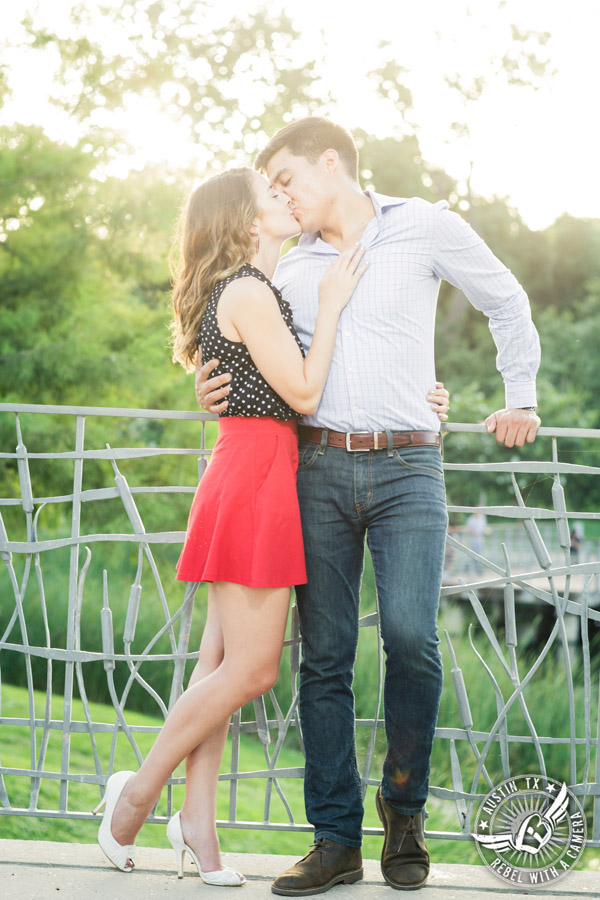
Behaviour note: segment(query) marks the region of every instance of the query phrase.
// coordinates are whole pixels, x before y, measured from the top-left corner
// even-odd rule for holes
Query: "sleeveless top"
[[[292,409],[274,390],[262,376],[253,361],[245,343],[232,341],[222,334],[217,322],[217,305],[224,288],[233,280],[244,277],[255,277],[269,286],[275,295],[283,320],[292,334],[303,356],[304,352],[303,346],[294,328],[290,306],[283,298],[281,293],[261,271],[247,262],[238,271],[216,284],[210,296],[206,310],[202,318],[198,342],[201,347],[203,362],[219,358],[219,364],[211,375],[217,375],[230,372],[232,376],[230,384],[229,405],[219,416],[261,417],[267,416],[285,420],[299,417],[299,413]]]

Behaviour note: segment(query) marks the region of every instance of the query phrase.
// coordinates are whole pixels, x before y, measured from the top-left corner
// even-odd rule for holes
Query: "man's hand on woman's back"
[[[230,390],[229,383],[231,379],[231,374],[227,373],[217,376],[210,377],[212,372],[219,364],[219,360],[210,360],[203,366],[201,352],[199,349],[196,366],[195,385],[196,397],[199,405],[208,412],[219,413],[225,410],[229,403],[227,396]]]

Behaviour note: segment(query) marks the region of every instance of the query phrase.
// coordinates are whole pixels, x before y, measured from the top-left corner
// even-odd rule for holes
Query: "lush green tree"
[[[110,179],[101,182],[91,176],[98,160],[90,142],[74,147],[50,141],[40,129],[12,127],[0,132],[0,170],[2,217],[0,237],[0,377],[5,401],[90,404],[101,397],[107,405],[126,405],[137,397],[136,406],[148,401],[149,372],[154,361],[149,348],[166,342],[168,271],[166,260],[172,221],[181,199],[181,186],[165,184],[157,172],[132,173],[127,180]]]
[[[47,377],[61,364],[61,357],[68,335],[65,329],[73,305],[75,285],[85,276],[89,226],[86,222],[86,203],[83,186],[90,187],[89,175],[95,164],[94,154],[50,142],[39,128],[15,127],[3,129],[0,139],[1,224],[0,245],[0,376],[6,400],[25,394],[29,399],[46,397],[45,390],[55,379]],[[45,346],[45,354],[36,353],[40,344]]]
[[[600,344],[600,276],[587,282],[584,298],[561,308],[548,308],[539,317],[539,324],[543,339],[544,350],[540,372],[540,377],[553,386],[564,399],[569,398],[573,403],[574,425],[582,427],[600,427],[600,406],[598,402],[600,387],[600,372],[597,361]]]
[[[589,279],[600,277],[600,220],[580,219],[564,214],[551,226],[545,231],[548,244],[547,251],[551,269],[551,277],[548,291],[544,299],[546,304],[558,307],[570,307],[576,301],[586,296]]]
[[[411,134],[401,139],[391,138],[378,139],[361,130],[354,134],[359,149],[360,157],[361,179],[365,187],[372,187],[383,194],[408,197],[419,196],[434,202],[447,196],[455,189],[455,184],[450,177],[440,170],[430,165],[423,159],[417,137]]]

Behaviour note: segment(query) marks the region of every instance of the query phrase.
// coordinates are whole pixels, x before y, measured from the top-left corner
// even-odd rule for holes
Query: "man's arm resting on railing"
[[[536,403],[535,380],[540,360],[540,347],[538,335],[531,318],[531,312],[527,294],[509,269],[495,257],[490,249],[468,223],[455,213],[450,211],[445,200],[434,205],[436,216],[435,233],[432,252],[432,267],[437,276],[448,281],[463,291],[473,306],[483,312],[489,318],[489,327],[498,351],[496,363],[505,383],[506,407],[491,414],[485,421],[489,432],[495,432],[497,441],[509,447],[534,441],[540,422],[533,408]]]

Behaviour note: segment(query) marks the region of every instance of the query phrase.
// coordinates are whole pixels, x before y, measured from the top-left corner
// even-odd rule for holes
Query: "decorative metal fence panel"
[[[0,814],[87,819],[111,771],[141,762],[143,744],[155,732],[184,687],[186,665],[196,658],[196,646],[189,647],[194,609],[204,588],[174,582],[174,563],[185,535],[185,513],[210,453],[206,432],[215,416],[191,412],[0,404],[2,483],[15,486],[13,495],[0,497]],[[506,483],[506,505],[451,504],[447,563],[441,601],[442,652],[451,669],[444,688],[454,720],[437,724],[429,803],[440,812],[428,836],[470,841],[471,822],[480,800],[495,783],[521,773],[523,768],[566,781],[589,815],[588,846],[600,847],[600,776],[599,667],[593,651],[600,633],[600,557],[597,538],[583,531],[600,520],[600,512],[567,512],[563,482],[592,485],[600,474],[600,431],[542,428],[539,436],[551,446],[551,460],[527,459],[515,450],[502,462],[478,462],[476,452],[453,462],[452,440],[482,439],[483,425],[446,425],[446,476],[453,479],[452,497],[460,496],[460,481],[493,476]],[[307,831],[301,804],[287,797],[303,778],[296,684],[301,650],[296,611],[292,607],[284,670],[274,692],[232,718],[227,770],[220,776],[229,786],[229,814],[218,823],[225,827]],[[383,658],[376,611],[367,611],[359,625],[375,637],[372,717],[358,718],[364,791],[379,784],[383,721],[381,717]],[[238,793],[248,781],[263,784],[261,807],[251,822],[238,815]],[[528,506],[524,487],[542,479],[549,485],[547,506]],[[27,709],[6,709],[5,695],[13,681],[26,685]],[[168,784],[162,809],[149,820],[163,823],[171,813],[173,789],[185,780],[178,770]],[[262,746],[264,766],[244,768],[244,740]],[[530,694],[544,679],[553,685],[548,710]],[[168,443],[182,426],[194,428],[179,447]],[[578,455],[576,463],[561,456],[563,441]],[[549,770],[548,754],[557,754],[561,771]],[[109,695],[112,706],[96,707],[97,696]],[[159,477],[181,480],[183,484],[153,483]],[[140,719],[140,712],[156,716],[156,725]],[[57,440],[62,449],[52,451],[45,441]],[[48,762],[58,740],[61,751]],[[470,676],[463,677],[467,653]],[[30,765],[21,763],[25,746]]]

